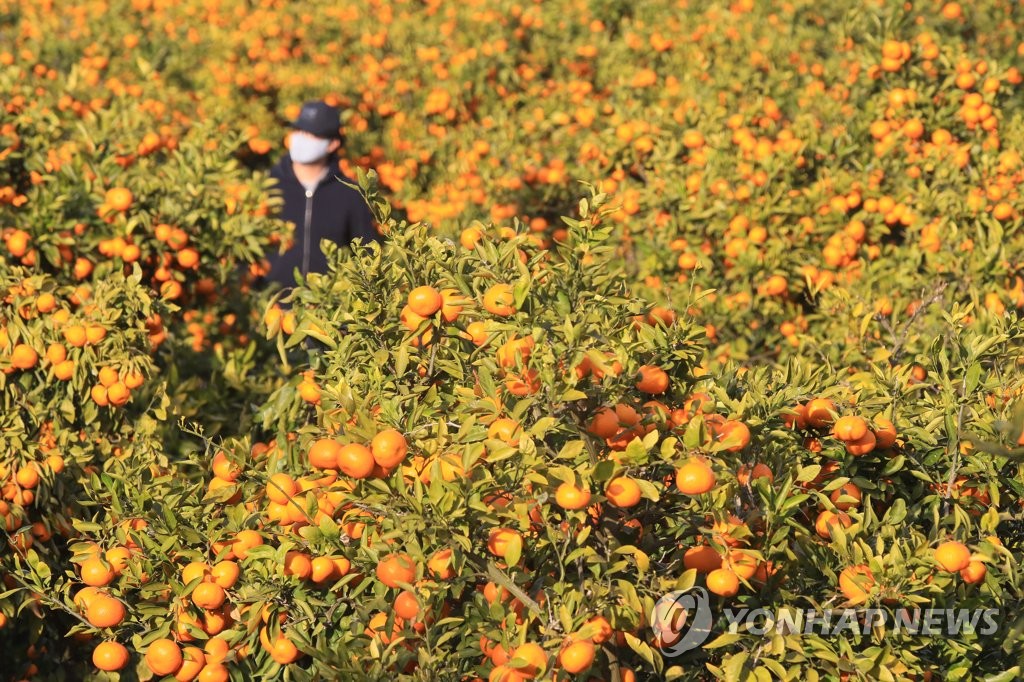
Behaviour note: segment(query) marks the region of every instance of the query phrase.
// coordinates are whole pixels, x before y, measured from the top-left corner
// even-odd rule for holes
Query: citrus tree
[[[1018,10],[1011,2],[823,3],[515,2],[322,4],[123,0],[0,2],[0,483],[5,546],[0,554],[0,648],[11,679],[599,679],[1016,679],[1019,675],[1021,371],[1021,54]],[[341,107],[348,140],[339,169],[358,179],[386,238],[381,246],[324,246],[332,266],[289,291],[259,290],[263,255],[290,242],[266,176],[303,101],[320,98]],[[872,609],[896,616],[920,607],[998,611],[995,627],[928,636],[875,624]],[[788,633],[734,620],[737,613],[849,609],[859,620],[833,632]],[[708,637],[679,654],[676,630],[699,619],[659,599],[708,593]]]
[[[113,463],[85,494],[96,506],[72,549],[72,571],[62,576],[35,576],[37,590],[63,594],[63,608],[86,619],[71,630],[99,641],[92,663],[101,669],[134,670],[142,677],[203,671],[218,675],[377,678],[398,673],[416,679],[475,677],[514,680],[581,675],[607,679],[678,678],[694,663],[728,680],[753,675],[895,675],[938,668],[1004,671],[983,652],[1005,640],[1010,622],[984,637],[968,634],[937,644],[897,632],[770,638],[725,629],[725,608],[822,608],[826,605],[1012,605],[1018,592],[1012,513],[1016,500],[1013,417],[995,369],[1019,342],[1020,326],[994,317],[981,335],[950,314],[947,334],[932,351],[941,370],[926,378],[884,366],[854,374],[807,366],[710,374],[698,366],[706,343],[701,326],[637,299],[606,266],[611,234],[603,195],[590,194],[566,223],[569,238],[553,250],[539,249],[519,227],[471,226],[456,243],[390,217],[371,176],[363,182],[387,235],[383,247],[330,248],[330,272],[312,276],[264,317],[293,378],[266,400],[252,439],[207,439],[208,450],[167,469],[133,452]],[[714,640],[679,659],[658,653],[666,644],[655,603],[665,593],[697,587],[713,594]],[[881,643],[888,655],[870,654]]]

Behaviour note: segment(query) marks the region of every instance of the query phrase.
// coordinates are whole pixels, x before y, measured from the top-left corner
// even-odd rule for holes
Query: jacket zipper
[[[305,192],[306,200],[304,224],[303,256],[301,273],[305,279],[308,274],[310,263],[310,241],[311,237],[310,232],[311,228],[312,208],[312,199],[314,190],[308,188]]]

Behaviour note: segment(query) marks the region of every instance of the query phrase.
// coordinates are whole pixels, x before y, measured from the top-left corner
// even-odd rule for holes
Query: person
[[[327,271],[327,260],[320,247],[321,240],[329,239],[344,247],[359,238],[363,243],[380,240],[372,215],[362,195],[356,190],[342,183],[353,182],[341,172],[338,165],[338,154],[343,142],[340,130],[340,111],[322,101],[311,101],[303,105],[289,135],[289,149],[271,170],[270,174],[276,181],[283,200],[279,217],[295,224],[293,243],[283,254],[275,250],[268,255],[269,271],[264,278],[265,283],[276,282],[285,287],[295,287],[295,269],[304,276],[309,273]]]

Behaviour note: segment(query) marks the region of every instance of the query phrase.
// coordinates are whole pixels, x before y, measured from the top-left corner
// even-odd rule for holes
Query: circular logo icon
[[[710,634],[712,622],[712,612],[707,591],[701,587],[694,587],[688,591],[678,590],[666,594],[656,602],[650,618],[654,632],[656,645],[665,657],[674,657],[698,647],[706,641]]]

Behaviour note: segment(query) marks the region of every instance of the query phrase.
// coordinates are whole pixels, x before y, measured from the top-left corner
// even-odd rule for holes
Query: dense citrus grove
[[[620,0],[292,3],[285,0],[0,0],[0,577],[2,679],[364,680],[1015,680],[1024,664],[1022,589],[1024,262],[1021,12],[1014,2],[628,2]],[[285,292],[258,288],[266,253],[289,243],[291,226],[277,220],[266,174],[302,101],[322,97],[342,107],[348,139],[342,169],[358,181],[384,236],[381,246],[324,247],[331,267]],[[800,634],[727,630],[727,610],[881,608],[891,613],[919,607],[999,609],[997,632],[926,636],[879,626]],[[679,616],[653,609],[662,594],[701,587],[711,593],[712,634],[702,646],[672,657],[661,626]]]

